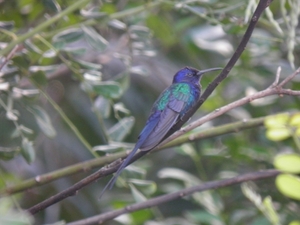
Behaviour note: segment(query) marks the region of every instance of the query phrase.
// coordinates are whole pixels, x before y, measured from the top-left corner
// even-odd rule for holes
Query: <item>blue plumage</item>
[[[111,189],[117,178],[125,167],[128,165],[139,148],[142,151],[149,151],[158,145],[162,140],[170,129],[185,115],[187,111],[193,107],[200,97],[201,91],[201,86],[199,82],[202,75],[207,72],[216,70],[220,70],[220,68],[214,68],[200,71],[189,67],[185,67],[177,72],[174,76],[172,85],[163,91],[153,106],[148,119],[144,128],[139,135],[138,140],[134,148],[123,162],[113,177],[104,188],[100,196],[100,198],[107,188]]]

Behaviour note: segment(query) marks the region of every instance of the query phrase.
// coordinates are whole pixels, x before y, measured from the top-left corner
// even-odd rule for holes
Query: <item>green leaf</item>
[[[102,96],[98,96],[94,102],[94,106],[96,110],[98,110],[102,117],[104,118],[108,118],[111,112],[111,108],[110,101]]]
[[[61,11],[61,7],[60,6],[57,2],[58,1],[52,0],[43,0],[42,2],[45,7],[49,10],[53,12],[57,12],[56,13]]]
[[[98,70],[102,68],[102,65],[101,64],[97,64],[84,61],[83,60],[75,59],[78,64],[84,68],[94,70]]]
[[[0,147],[0,159],[5,160],[9,160],[13,158],[18,154],[19,154],[20,150],[20,148],[18,147],[7,148],[5,147]]]
[[[298,114],[294,114],[291,118],[289,123],[291,126],[300,127],[300,113],[296,113]]]
[[[82,30],[83,29],[77,28],[69,28],[71,29],[67,29],[57,34],[52,38],[53,44],[56,43],[56,44],[61,43],[69,44],[69,43],[77,41],[82,38],[84,34]],[[57,47],[56,45],[55,47]]]
[[[281,128],[286,126],[289,120],[290,116],[290,114],[288,113],[284,113],[280,114],[269,116],[265,119],[264,123],[265,127],[269,129],[270,128]]]
[[[279,191],[284,195],[288,197],[293,199],[300,200],[300,181],[299,177],[294,175],[288,174],[281,174],[276,177],[276,185]]]
[[[300,173],[300,154],[290,153],[289,154],[285,154],[277,155],[274,160],[274,166],[278,169],[284,172],[291,173]]]
[[[270,140],[275,141],[281,141],[286,139],[290,137],[291,135],[290,131],[289,129],[285,127],[280,127],[282,128],[276,128],[268,129],[266,133],[266,137]]]
[[[134,187],[134,185],[129,185],[129,186],[131,190],[131,192],[135,200],[135,202],[143,202],[147,200],[147,199],[139,190]]]
[[[115,125],[108,130],[108,133],[111,139],[115,141],[123,141],[125,137],[129,134],[134,124],[134,117],[126,117],[122,119]]]
[[[201,223],[210,224],[219,224],[222,220],[217,216],[202,210],[198,210],[196,211],[189,211],[185,213],[186,217],[190,220],[188,221],[193,221],[193,224],[203,224]]]
[[[117,82],[111,81],[106,81],[104,82],[99,82],[89,83],[90,86],[91,84],[92,90],[93,92],[109,99],[116,99],[120,97],[122,93],[122,90],[120,86]]]
[[[106,40],[91,27],[83,26],[82,25],[82,29],[85,35],[85,38],[90,45],[97,50],[101,51],[100,52],[104,51],[107,47],[108,43],[108,41]]]
[[[270,196],[266,196],[268,197],[265,197],[263,201],[264,209],[264,213],[268,219],[272,224],[280,224],[280,220],[279,216],[274,207],[272,200]]]
[[[300,221],[299,220],[297,221],[295,220],[291,222],[287,225],[300,225]]]
[[[44,134],[50,138],[51,138],[55,137],[56,133],[56,132],[52,125],[50,118],[47,113],[44,109],[38,106],[33,106],[29,108],[29,111],[33,114],[38,125],[41,130]]]
[[[22,140],[22,144],[21,153],[22,155],[29,164],[33,162],[35,159],[35,150],[33,146],[33,143],[26,138],[23,138]]]
[[[31,74],[30,78],[36,82],[37,84],[42,85],[42,86],[47,84],[48,82],[47,78],[45,74],[46,73],[42,71],[38,71],[36,72]]]

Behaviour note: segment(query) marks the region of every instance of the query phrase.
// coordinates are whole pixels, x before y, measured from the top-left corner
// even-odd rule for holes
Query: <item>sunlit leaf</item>
[[[291,115],[287,113],[284,113],[280,114],[269,116],[265,119],[264,124],[266,128],[280,128],[286,126],[289,120],[290,116]]]
[[[29,164],[33,162],[34,161],[36,156],[35,154],[35,150],[33,146],[33,143],[26,138],[23,138],[22,140],[22,144],[21,153],[22,155]]]
[[[108,42],[107,40],[106,40],[91,27],[83,26],[82,27],[83,32],[84,30],[85,37],[87,41],[91,46],[92,47],[102,52],[103,51],[107,48]]]
[[[299,220],[297,221],[295,220],[291,222],[287,225],[300,225],[300,221]]]
[[[284,127],[280,128],[275,128],[269,129],[266,131],[266,135],[269,140],[276,141],[281,141],[286,139],[290,137],[291,135],[290,130]]]
[[[294,114],[291,118],[289,123],[291,126],[300,127],[300,113],[296,113],[298,114]]]
[[[291,153],[289,154],[285,154],[277,155],[274,160],[274,166],[278,169],[284,172],[293,173],[300,173],[300,156],[299,154]]]
[[[41,130],[44,134],[50,138],[51,138],[55,137],[56,133],[56,132],[52,125],[50,118],[47,113],[44,109],[38,106],[31,106],[29,109],[29,111],[33,114],[38,125]]]
[[[300,200],[300,178],[297,176],[289,174],[281,174],[276,177],[276,185],[278,189],[280,192],[288,197],[293,199]]]
[[[108,130],[108,133],[111,139],[115,141],[123,141],[125,137],[129,134],[134,124],[134,117],[126,117],[122,119],[115,125]]]

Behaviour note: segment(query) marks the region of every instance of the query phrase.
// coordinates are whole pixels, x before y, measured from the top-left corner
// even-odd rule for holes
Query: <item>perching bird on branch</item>
[[[139,148],[142,151],[149,151],[158,145],[164,138],[167,133],[175,126],[178,121],[180,121],[189,110],[194,107],[200,96],[201,90],[200,80],[203,74],[212,71],[219,70],[222,68],[214,68],[203,70],[199,70],[189,67],[185,67],[177,72],[174,76],[173,81],[171,86],[164,90],[154,104],[145,126],[139,135],[138,140],[134,148],[120,166],[114,176],[107,184],[101,193],[100,198],[107,188],[111,189],[116,181],[117,178],[125,167],[129,165],[131,160]],[[175,128],[179,129],[180,127]]]

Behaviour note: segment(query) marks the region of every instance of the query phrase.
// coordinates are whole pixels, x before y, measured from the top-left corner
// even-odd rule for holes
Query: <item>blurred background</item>
[[[5,188],[21,184],[27,179],[64,168],[77,163],[131,149],[144,125],[154,101],[165,88],[171,84],[173,76],[181,67],[190,66],[199,69],[225,66],[242,38],[258,1],[225,1],[212,0],[202,1],[137,1],[133,0],[115,1],[106,1],[34,0],[0,1],[0,43],[2,68],[0,74],[0,164],[1,172],[0,193],[4,196]],[[29,189],[0,198],[1,217],[17,221],[21,224],[50,224],[60,221],[68,222],[82,219],[203,182],[231,177],[248,172],[272,168],[275,155],[281,152],[292,152],[296,148],[295,139],[289,138],[277,143],[265,137],[266,130],[262,125],[250,129],[184,144],[144,157],[128,167],[112,190],[106,192],[99,202],[98,196],[111,175],[80,190],[77,195],[64,200],[31,217],[22,211],[71,186],[97,169],[89,170],[62,177],[54,181],[38,187],[34,185]],[[245,185],[244,189],[239,185],[197,194],[153,208],[122,216],[105,224],[249,224],[253,225],[286,224],[299,218],[299,201],[283,196],[276,188],[274,178]],[[249,94],[265,89],[273,83],[278,66],[282,67],[281,78],[291,74],[299,64],[299,0],[273,1],[260,19],[247,47],[228,77],[218,87],[192,118],[189,123],[212,111]],[[281,112],[297,112],[300,98],[291,96],[270,96],[235,109],[197,128],[196,132],[232,122],[266,116]],[[270,219],[253,201],[269,196],[273,199],[274,220]],[[217,72],[206,74],[201,81],[203,89],[217,76]],[[299,76],[286,85],[292,89],[299,89]],[[9,42],[22,39],[6,53]],[[55,16],[60,18],[47,26],[46,22]],[[252,199],[245,193],[245,189],[252,191]],[[4,56],[8,56],[12,52],[7,64]],[[23,37],[30,32],[34,32],[28,37]],[[70,8],[69,14],[62,13]]]

